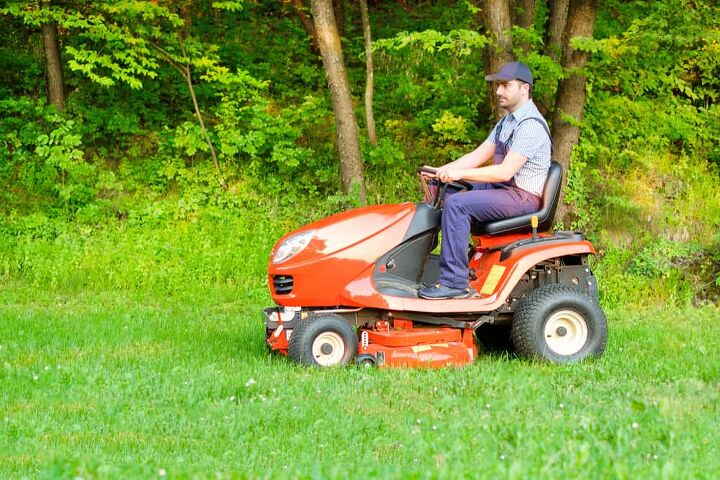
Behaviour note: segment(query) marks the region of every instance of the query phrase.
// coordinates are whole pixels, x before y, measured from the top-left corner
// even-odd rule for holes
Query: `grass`
[[[164,471],[168,477],[280,477],[417,477],[497,476],[517,478],[600,477],[713,478],[720,469],[719,387],[720,369],[718,311],[712,308],[679,312],[610,312],[611,342],[601,361],[559,368],[500,356],[481,356],[472,367],[436,371],[410,370],[306,369],[265,351],[258,311],[262,304],[213,305],[209,302],[146,304],[120,294],[67,296],[26,290],[22,285],[6,285],[0,292],[1,318],[0,477],[65,478],[157,477]]]
[[[446,478],[469,477],[534,478],[715,478],[720,470],[720,311],[717,307],[644,309],[618,308],[609,311],[610,339],[606,355],[598,361],[568,366],[551,366],[500,355],[481,355],[474,364],[461,369],[415,370],[306,369],[265,351],[260,311],[271,303],[263,272],[269,248],[282,229],[252,217],[161,228],[76,232],[50,238],[5,238],[0,255],[0,478],[363,478]]]

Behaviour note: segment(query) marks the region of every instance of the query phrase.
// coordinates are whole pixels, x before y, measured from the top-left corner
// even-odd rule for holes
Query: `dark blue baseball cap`
[[[520,80],[531,85],[533,84],[533,77],[531,71],[525,64],[518,62],[510,62],[505,64],[504,64],[498,72],[494,74],[488,75],[484,78],[488,81],[503,81]]]

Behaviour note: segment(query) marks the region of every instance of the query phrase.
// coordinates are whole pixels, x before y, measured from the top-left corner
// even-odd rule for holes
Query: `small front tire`
[[[346,365],[358,352],[358,340],[354,329],[340,316],[333,314],[314,314],[299,322],[290,337],[288,354],[293,361],[312,366],[325,367],[340,365]]]
[[[555,363],[565,363],[578,362],[588,358],[601,356],[607,343],[608,328],[606,319],[599,305],[577,288],[570,285],[554,284],[541,287],[531,293],[516,310],[512,324],[511,337],[518,353],[525,356]]]
[[[370,354],[364,354],[358,355],[355,359],[355,364],[359,367],[368,368],[377,367],[377,359],[374,355]]]

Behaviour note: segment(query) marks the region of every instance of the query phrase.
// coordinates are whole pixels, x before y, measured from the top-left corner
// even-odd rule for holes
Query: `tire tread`
[[[294,361],[300,364],[318,366],[312,359],[308,358],[305,351],[308,347],[306,336],[308,330],[316,326],[318,321],[329,319],[337,323],[335,329],[342,337],[347,339],[350,342],[346,346],[352,353],[345,363],[347,363],[357,354],[358,344],[357,337],[351,326],[346,322],[344,318],[338,315],[327,313],[329,314],[311,314],[305,319],[300,320],[293,331],[289,341],[288,352],[288,356]]]
[[[561,362],[582,360],[587,356],[600,357],[604,351],[606,345],[608,333],[607,321],[599,305],[595,302],[581,290],[573,285],[561,284],[544,285],[530,293],[516,310],[512,324],[511,337],[518,353],[524,356],[549,361]],[[580,358],[563,358],[546,354],[538,345],[534,332],[538,320],[538,316],[542,315],[549,302],[555,302],[560,304],[573,298],[581,300],[581,304],[588,314],[597,316],[593,324],[595,339],[599,345],[592,351]],[[593,322],[591,318],[585,321]]]

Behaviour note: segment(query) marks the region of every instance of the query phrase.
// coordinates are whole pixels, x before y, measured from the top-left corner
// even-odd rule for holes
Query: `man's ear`
[[[525,82],[521,82],[521,88],[525,90],[527,93],[527,97],[530,98],[531,96],[531,88],[530,84]]]

